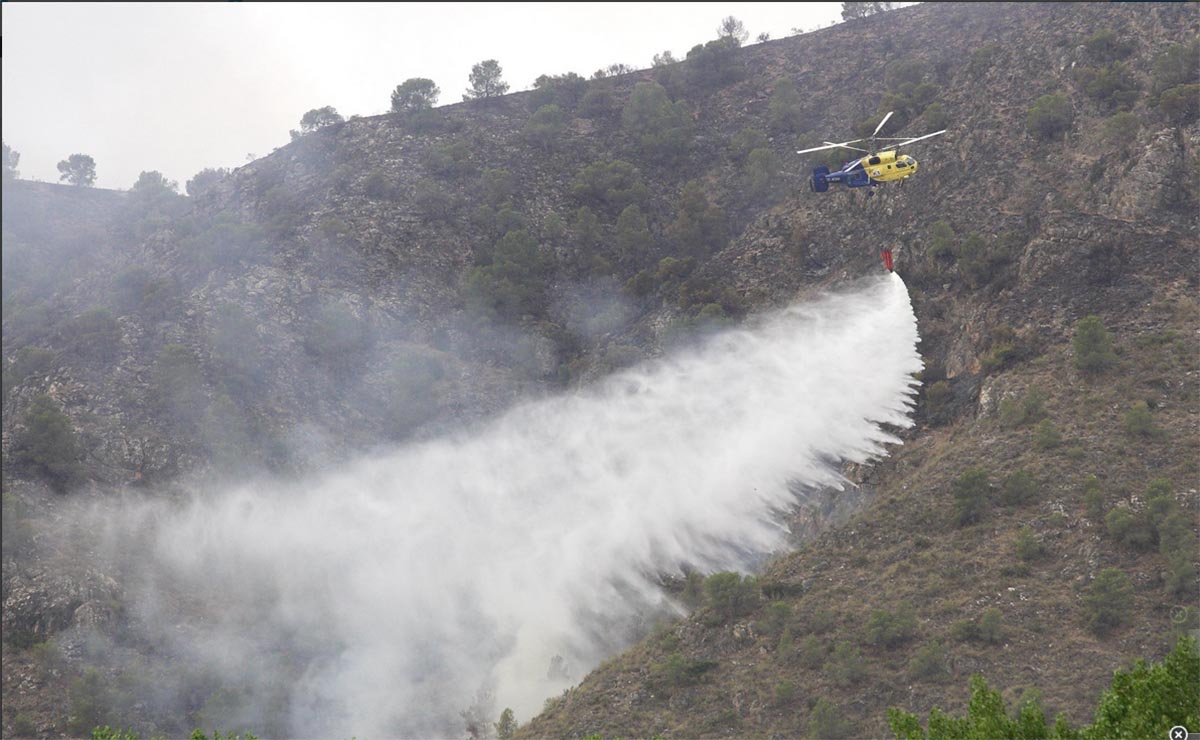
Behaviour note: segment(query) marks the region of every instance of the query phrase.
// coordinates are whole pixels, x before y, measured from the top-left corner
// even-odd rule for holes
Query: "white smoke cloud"
[[[286,721],[292,736],[442,737],[462,734],[461,712],[485,694],[489,711],[511,706],[523,720],[629,639],[627,628],[648,612],[670,608],[653,576],[688,565],[706,571],[745,569],[752,559],[787,546],[780,515],[796,504],[797,489],[843,484],[832,463],[876,458],[893,439],[880,425],[908,426],[915,372],[921,370],[915,318],[902,280],[892,274],[716,335],[702,346],[618,373],[593,388],[519,406],[481,428],[364,459],[312,481],[257,483],[196,496],[183,506],[145,508],[106,518],[116,530],[135,529],[141,536],[118,536],[116,542],[138,542],[140,619],[156,640],[169,640],[178,655],[243,682],[246,691],[225,722],[263,721],[265,710],[244,707],[285,693]],[[547,672],[555,655],[564,658],[570,676]]]

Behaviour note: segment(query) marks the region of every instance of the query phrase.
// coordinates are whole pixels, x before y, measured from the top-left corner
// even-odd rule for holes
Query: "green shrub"
[[[744,165],[752,150],[769,147],[769,142],[765,134],[756,129],[745,128],[731,138],[728,149],[731,160],[736,164]]]
[[[518,724],[515,718],[514,711],[510,708],[505,708],[502,712],[498,722],[493,724],[498,740],[511,740],[518,728]]]
[[[604,118],[614,115],[621,109],[620,103],[617,98],[611,83],[591,83],[579,103],[578,112],[580,116],[591,119]]]
[[[66,322],[62,331],[70,352],[100,360],[111,360],[118,355],[120,348],[121,330],[116,320],[108,310],[103,308],[92,308]]]
[[[707,89],[723,86],[742,79],[746,72],[736,52],[738,45],[726,37],[695,45],[686,55],[686,69],[691,86]]]
[[[926,413],[932,418],[937,418],[945,411],[953,396],[951,385],[945,380],[940,380],[926,387],[924,397]]]
[[[1103,126],[1103,139],[1112,145],[1125,146],[1135,141],[1142,123],[1136,114],[1126,111],[1122,111],[1106,119]]]
[[[817,669],[824,665],[829,652],[827,643],[815,635],[809,634],[801,643],[796,655],[802,667],[810,669]]]
[[[1028,111],[1027,116],[1027,131],[1038,140],[1047,141],[1057,138],[1070,129],[1073,123],[1074,114],[1070,103],[1066,96],[1060,93],[1040,97]]]
[[[817,700],[810,714],[806,727],[808,737],[824,740],[840,740],[859,736],[857,729],[840,708],[822,697]]]
[[[1083,486],[1083,495],[1086,515],[1093,521],[1098,521],[1103,518],[1106,502],[1104,493],[1099,480],[1095,475],[1089,475],[1085,480]]]
[[[947,680],[950,676],[947,667],[946,650],[939,641],[934,640],[927,643],[919,648],[909,662],[908,671],[910,676],[915,679],[936,682]]]
[[[1083,600],[1084,611],[1088,628],[1098,635],[1103,636],[1113,629],[1128,623],[1132,615],[1133,603],[1133,586],[1128,576],[1122,571],[1115,568],[1104,568],[1090,584],[1088,591]]]
[[[1101,694],[1092,725],[1074,729],[1061,714],[1052,726],[1048,724],[1036,694],[1018,704],[1019,716],[1013,718],[1006,714],[1004,700],[1000,693],[989,689],[983,678],[977,675],[971,677],[972,692],[967,715],[961,718],[951,717],[935,706],[929,713],[927,733],[915,715],[893,707],[888,710],[888,721],[893,734],[901,740],[922,740],[940,738],[1077,738],[1081,740],[1107,740],[1111,738],[1161,738],[1173,726],[1193,727],[1200,723],[1200,702],[1196,701],[1195,687],[1200,684],[1200,658],[1194,637],[1183,637],[1161,663],[1148,666],[1140,659],[1129,672],[1116,671],[1110,688]]]
[[[13,358],[3,374],[4,394],[7,395],[10,389],[19,385],[27,378],[47,373],[52,367],[57,354],[51,350],[37,347],[28,346],[21,348],[14,353]]]
[[[933,131],[945,129],[950,120],[949,115],[941,102],[933,102],[926,107],[922,113],[922,117],[925,127]]]
[[[1166,118],[1173,124],[1180,127],[1190,125],[1200,117],[1200,84],[1189,84],[1176,86],[1163,91],[1159,98],[1158,106]]]
[[[543,149],[550,149],[561,137],[566,128],[566,117],[559,105],[551,104],[540,107],[528,120],[522,130],[522,134],[528,142]]]
[[[780,188],[780,166],[774,152],[765,147],[752,150],[742,171],[742,192],[748,202],[756,204],[767,204],[775,202],[783,194]]]
[[[648,228],[647,220],[638,205],[632,204],[623,209],[616,223],[616,245],[618,254],[626,260],[639,261],[650,253],[653,243],[653,238]]]
[[[692,118],[684,101],[671,102],[664,87],[656,82],[639,82],[635,86],[622,112],[622,127],[625,134],[636,142],[642,157],[648,160],[663,163],[672,163],[687,152],[693,137]]]
[[[967,69],[968,75],[973,78],[977,78],[983,75],[994,66],[996,60],[1002,49],[1001,45],[996,43],[989,43],[975,49],[968,64]]]
[[[917,627],[916,617],[910,604],[902,602],[894,611],[876,610],[871,613],[866,626],[866,638],[868,642],[876,646],[887,648],[894,648],[912,639],[916,635]]]
[[[382,172],[378,170],[374,170],[367,175],[363,182],[363,188],[364,192],[368,197],[376,199],[390,199],[394,197],[394,189]]]
[[[709,576],[705,583],[705,591],[712,610],[723,622],[750,613],[758,606],[760,595],[756,579],[751,576],[742,576],[734,572],[721,572]]]
[[[349,307],[339,303],[330,303],[320,307],[309,321],[305,331],[303,345],[307,354],[340,369],[345,369],[362,361],[374,342],[374,336],[369,323]]]
[[[859,683],[867,676],[867,669],[860,650],[848,642],[842,641],[837,644],[826,667],[826,671],[831,674],[835,684],[842,687],[848,687]]]
[[[493,208],[499,209],[510,203],[515,189],[515,185],[513,177],[509,171],[501,168],[488,168],[482,171],[481,180],[484,200],[487,205]]]
[[[1139,400],[1133,404],[1129,411],[1124,416],[1123,425],[1125,432],[1131,436],[1148,438],[1156,435],[1157,430],[1154,424],[1152,415],[1147,404],[1144,400]]]
[[[6,462],[15,468],[44,479],[56,491],[63,492],[80,481],[83,470],[81,464],[82,452],[69,418],[60,410],[53,399],[45,395],[34,397],[22,419],[22,427],[14,431]]]
[[[414,189],[413,203],[428,221],[442,221],[448,223],[453,219],[458,204],[454,197],[434,182],[423,179],[417,182]]]
[[[947,256],[953,257],[955,253],[955,234],[951,226],[945,221],[939,220],[930,225],[928,254],[936,260]]]
[[[1010,506],[1019,506],[1023,504],[1031,504],[1038,498],[1038,482],[1024,470],[1016,470],[1015,473],[1011,473],[1004,477],[1004,481],[1001,487],[1001,501]]]
[[[1032,562],[1042,559],[1047,553],[1046,547],[1037,537],[1033,530],[1025,525],[1018,533],[1015,543],[1015,552],[1018,558],[1025,562]]]
[[[763,622],[761,628],[766,634],[773,636],[780,635],[790,622],[792,614],[791,606],[787,602],[781,601],[775,601],[768,606],[766,619]]]
[[[432,147],[425,155],[425,166],[431,174],[445,178],[463,177],[475,172],[476,168],[471,159],[471,146],[465,141],[460,140]]]
[[[1116,507],[1109,512],[1105,518],[1106,527],[1109,534],[1112,538],[1123,545],[1136,550],[1147,550],[1152,549],[1156,541],[1154,528],[1147,516],[1140,512],[1135,512],[1125,507]]]
[[[704,678],[704,674],[718,666],[717,662],[710,660],[691,660],[686,658],[678,652],[673,652],[661,663],[654,667],[653,672],[669,687],[683,687],[697,684]]]
[[[1034,428],[1033,443],[1036,450],[1043,451],[1047,451],[1058,448],[1062,442],[1062,436],[1053,423],[1048,419],[1044,419]]]
[[[1002,613],[1000,609],[991,607],[982,612],[977,624],[977,631],[978,639],[988,644],[1001,644],[1004,640],[1004,630],[1002,624]]]
[[[793,81],[787,78],[779,78],[774,84],[772,96],[768,105],[768,120],[771,131],[784,134],[799,132],[803,111],[800,96]]]
[[[1102,68],[1080,67],[1075,70],[1075,79],[1087,95],[1096,101],[1105,109],[1128,110],[1137,100],[1140,95],[1140,87],[1127,65],[1117,62]]]
[[[1179,86],[1200,83],[1200,39],[1196,39],[1187,45],[1175,44],[1167,48],[1155,61],[1153,77],[1153,91],[1156,96],[1169,89]]]
[[[989,497],[991,489],[988,472],[980,468],[974,468],[966,471],[952,482],[951,486],[955,504],[955,521],[960,527],[981,521],[987,516],[989,506]]]
[[[1085,51],[1094,62],[1109,62],[1123,59],[1129,56],[1135,48],[1133,42],[1119,38],[1114,30],[1104,29],[1097,32],[1085,40],[1083,44]]]
[[[631,204],[644,205],[648,198],[649,192],[638,169],[630,163],[618,160],[596,162],[587,166],[576,175],[571,184],[572,195],[587,205],[593,205],[603,208],[611,213],[618,213]]]
[[[685,184],[680,196],[676,218],[667,229],[669,238],[676,243],[683,254],[699,258],[709,255],[724,245],[727,238],[727,226],[725,213],[721,208],[712,202],[702,183],[697,180],[691,180]]]
[[[485,318],[500,317],[511,320],[527,315],[539,316],[545,310],[546,282],[551,262],[541,254],[537,242],[524,228],[507,233],[496,245],[491,256],[491,264],[474,268],[468,271],[464,287],[468,308]]]
[[[544,106],[552,104],[556,105],[564,111],[573,111],[579,106],[584,96],[588,91],[588,81],[573,71],[562,75],[540,75],[534,82],[534,89],[530,96],[529,109],[535,111]]]
[[[774,692],[774,700],[776,705],[785,705],[791,702],[796,697],[797,691],[797,687],[795,682],[789,679],[785,679],[776,684]]]
[[[69,701],[69,709],[67,726],[69,731],[78,736],[89,735],[92,729],[105,724],[109,694],[103,679],[95,669],[89,667],[81,677],[72,680],[68,691]]]
[[[1092,375],[1098,374],[1116,362],[1116,355],[1113,349],[1111,337],[1098,316],[1091,315],[1081,319],[1076,323],[1073,340],[1076,367],[1085,374]]]

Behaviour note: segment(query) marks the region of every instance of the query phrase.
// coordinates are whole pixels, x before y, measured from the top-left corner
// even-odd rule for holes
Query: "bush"
[[[784,194],[780,191],[780,166],[774,152],[765,147],[753,150],[749,155],[742,173],[742,192],[748,202],[759,205],[773,203]]]
[[[1119,112],[1105,120],[1103,127],[1103,139],[1113,145],[1124,146],[1134,142],[1141,126],[1141,122],[1137,115],[1127,111]]]
[[[1062,436],[1050,419],[1044,419],[1034,428],[1033,443],[1036,450],[1043,451],[1047,451],[1055,449],[1061,445],[1062,441]]]
[[[541,255],[538,243],[524,228],[507,232],[494,247],[489,265],[473,268],[468,272],[464,288],[468,307],[485,318],[518,319],[527,314],[535,316],[541,315],[545,308],[546,281],[551,262]]]
[[[697,180],[691,180],[685,184],[680,196],[676,218],[668,227],[668,235],[676,244],[683,254],[702,259],[725,244],[727,237],[726,216],[723,210],[711,201],[701,182]]]
[[[952,482],[952,490],[955,502],[955,521],[960,527],[981,521],[987,516],[989,504],[988,499],[991,489],[988,472],[980,468],[973,468],[965,472]]]
[[[1073,341],[1076,368],[1088,376],[1098,374],[1115,363],[1116,357],[1109,334],[1098,316],[1091,315],[1079,320],[1076,324]]]
[[[950,677],[947,669],[945,648],[939,641],[933,640],[919,648],[909,663],[908,670],[910,676],[915,679],[936,682],[944,681]]]
[[[815,635],[810,634],[802,641],[797,653],[800,664],[804,667],[810,669],[818,669],[825,663],[828,652],[828,646],[826,642]]]
[[[1048,725],[1039,701],[1021,702],[1019,718],[1011,718],[1006,714],[1004,700],[1000,693],[989,689],[981,676],[972,676],[969,709],[967,717],[955,718],[935,707],[929,712],[928,735],[915,716],[894,707],[888,710],[889,725],[895,736],[904,740],[924,740],[928,738],[1079,738],[1083,740],[1106,740],[1110,738],[1145,738],[1162,737],[1174,726],[1194,727],[1200,724],[1200,704],[1196,700],[1195,688],[1200,682],[1200,658],[1194,637],[1182,637],[1161,663],[1148,666],[1140,659],[1129,672],[1115,672],[1110,688],[1101,695],[1093,724],[1076,730],[1060,715],[1053,726]]]
[[[1105,518],[1106,529],[1111,537],[1121,544],[1136,550],[1148,550],[1154,547],[1155,541],[1155,533],[1153,525],[1142,513],[1133,511],[1125,507],[1118,507],[1111,510]]]
[[[1123,426],[1126,433],[1132,436],[1147,438],[1156,435],[1157,430],[1153,422],[1153,418],[1147,403],[1142,399],[1133,404],[1129,411],[1124,415]]]
[[[107,361],[116,357],[120,347],[121,330],[116,320],[108,310],[103,308],[93,308],[67,321],[62,331],[70,351],[89,358]]]
[[[69,418],[60,410],[53,399],[45,395],[39,395],[34,398],[22,419],[23,428],[14,433],[7,461],[16,469],[25,471],[46,480],[55,491],[64,492],[82,478],[81,451]]]
[[[1169,88],[1160,95],[1158,106],[1166,118],[1173,124],[1177,126],[1188,126],[1200,118],[1200,84],[1187,84]]]
[[[731,160],[736,164],[743,165],[752,151],[759,148],[765,148],[770,145],[766,135],[757,129],[745,128],[731,138],[728,149]]]
[[[876,646],[887,648],[893,648],[915,637],[917,628],[916,616],[909,604],[901,603],[895,611],[876,610],[871,613],[866,628],[867,641]]]
[[[588,89],[588,82],[581,75],[572,72],[562,75],[550,76],[541,74],[534,82],[534,89],[530,97],[529,110],[535,111],[546,105],[554,104],[564,111],[574,111],[580,104]]]
[[[857,737],[859,732],[841,709],[824,698],[819,698],[812,709],[806,728],[809,737],[833,740]]]
[[[1015,543],[1015,552],[1018,558],[1027,563],[1042,559],[1047,553],[1046,547],[1037,537],[1033,530],[1025,525],[1018,533]]]
[[[1087,95],[1099,103],[1105,109],[1128,110],[1137,100],[1140,94],[1140,87],[1127,66],[1120,62],[1102,68],[1080,67],[1075,72],[1075,79]]]
[[[347,306],[335,302],[321,307],[308,322],[303,341],[305,352],[336,370],[345,370],[361,362],[374,343],[374,336],[368,323]]]
[[[591,119],[604,118],[614,115],[621,109],[620,103],[610,83],[592,83],[581,99],[578,108],[578,112],[582,117]]]
[[[1085,40],[1083,44],[1085,51],[1094,62],[1110,62],[1126,58],[1134,51],[1134,44],[1130,41],[1120,39],[1112,29],[1104,29],[1097,32]]]
[[[1001,644],[1004,639],[1004,631],[1002,625],[1002,614],[999,608],[992,607],[984,610],[979,619],[977,634],[979,640],[989,644]]]
[[[440,89],[432,80],[425,78],[410,78],[397,86],[391,95],[391,113],[412,114],[430,109],[435,105],[440,94]]]
[[[835,684],[842,687],[847,687],[860,683],[866,676],[867,670],[860,650],[848,642],[842,641],[837,644],[825,669],[831,674]]]
[[[705,583],[705,590],[709,604],[717,616],[724,622],[749,613],[758,606],[760,595],[756,579],[751,576],[743,577],[733,572],[721,572],[709,576]]]
[[[793,81],[787,78],[780,78],[775,82],[771,99],[768,106],[768,119],[771,130],[782,134],[797,133],[800,129],[802,113],[801,99]]]
[[[649,230],[646,219],[639,207],[635,204],[627,207],[621,212],[616,224],[616,244],[618,254],[624,259],[635,262],[648,255],[653,245],[653,239]]]
[[[707,89],[718,87],[740,80],[745,74],[745,69],[739,60],[736,51],[738,45],[725,38],[710,41],[702,45],[696,45],[686,54],[686,67],[690,83],[694,86]]]
[[[447,178],[462,177],[473,173],[477,167],[471,162],[471,147],[464,141],[457,141],[434,147],[428,151],[425,157],[425,165],[429,172],[437,176]]]
[[[541,107],[529,118],[522,130],[522,134],[530,143],[543,149],[551,149],[566,129],[566,119],[561,107],[551,104]]]
[[[1053,140],[1069,130],[1073,123],[1073,111],[1070,103],[1066,96],[1060,93],[1040,97],[1028,111],[1027,116],[1027,131],[1037,139],[1044,141]]]
[[[1038,485],[1034,478],[1027,471],[1015,471],[1004,478],[1001,489],[1001,500],[1005,505],[1016,506],[1034,502],[1038,493]]]
[[[423,179],[416,182],[413,199],[414,204],[428,221],[442,221],[448,223],[452,220],[457,208],[458,204],[453,196],[434,182]]]
[[[572,195],[585,203],[602,207],[611,213],[618,213],[631,204],[644,205],[648,198],[649,192],[642,179],[641,172],[630,163],[620,160],[596,162],[587,166],[576,175],[571,185]]]
[[[1098,478],[1094,475],[1089,475],[1085,480],[1083,486],[1083,496],[1086,514],[1092,521],[1097,521],[1104,517],[1105,496]]]
[[[666,163],[673,162],[686,153],[692,139],[692,118],[684,101],[671,102],[664,87],[656,82],[639,82],[635,86],[622,112],[622,126],[625,133],[637,142],[640,153],[645,159]]]
[[[1127,623],[1131,618],[1133,606],[1133,586],[1128,576],[1121,570],[1114,568],[1104,568],[1097,576],[1090,586],[1083,600],[1083,604],[1088,628],[1098,635],[1103,636],[1113,629]]]
[[[1153,90],[1156,96],[1168,89],[1183,85],[1200,83],[1200,39],[1196,39],[1187,45],[1175,44],[1167,48],[1155,61],[1153,77]]]
[[[683,687],[697,684],[703,679],[704,674],[718,666],[717,662],[710,660],[689,660],[679,653],[674,651],[663,662],[654,667],[654,672],[668,687]]]

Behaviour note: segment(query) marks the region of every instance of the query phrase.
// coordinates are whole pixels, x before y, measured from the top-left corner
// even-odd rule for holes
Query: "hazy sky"
[[[594,70],[619,62],[641,69],[649,67],[654,54],[668,50],[681,60],[694,45],[715,38],[722,18],[731,14],[743,22],[752,40],[764,31],[774,38],[840,21],[841,3],[2,3],[3,141],[20,153],[20,177],[58,182],[57,162],[78,151],[96,160],[97,186],[127,190],[143,170],[158,170],[181,186],[204,167],[237,167],[286,143],[305,111],[331,104],[344,116],[386,113],[394,87],[410,77],[428,77],[441,87],[440,105],[460,102],[473,64],[486,59],[498,59],[511,92],[529,89],[538,75],[575,72],[589,78]]]

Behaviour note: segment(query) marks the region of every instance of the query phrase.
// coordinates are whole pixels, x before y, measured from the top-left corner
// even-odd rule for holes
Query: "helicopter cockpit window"
[[[877,156],[874,156],[869,159],[868,164],[875,165],[880,164],[881,159]]]
[[[907,163],[905,161],[901,160],[896,163],[896,167],[899,168],[905,168],[907,167]]]

